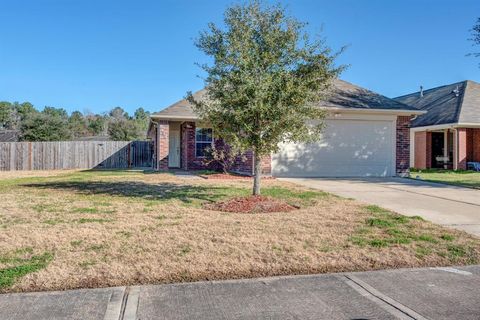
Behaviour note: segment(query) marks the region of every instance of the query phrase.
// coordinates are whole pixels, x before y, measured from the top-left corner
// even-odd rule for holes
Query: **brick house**
[[[347,176],[387,176],[404,175],[408,173],[409,165],[410,139],[410,118],[425,113],[410,106],[341,80],[336,80],[330,98],[317,106],[328,110],[328,115],[325,121],[325,129],[318,142],[310,144],[281,143],[279,152],[263,159],[263,173],[286,177]],[[148,135],[154,142],[154,170],[165,170],[173,168],[192,170],[204,169],[204,150],[214,142],[213,129],[201,121],[194,112],[189,102],[183,99],[159,112],[152,115]],[[250,175],[253,173],[253,155],[247,152],[245,160],[238,159],[232,171]],[[196,99],[202,99],[206,91],[200,90],[194,94]]]
[[[411,126],[411,157],[410,166],[420,169],[430,168],[467,169],[469,162],[480,162],[480,84],[469,80],[421,91],[395,98],[395,100],[428,112],[413,120]]]

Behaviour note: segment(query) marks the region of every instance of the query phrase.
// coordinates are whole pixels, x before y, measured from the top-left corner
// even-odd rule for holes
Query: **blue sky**
[[[118,105],[131,112],[139,106],[151,111],[157,111],[184,97],[186,91],[200,89],[203,81],[196,76],[201,74],[194,62],[205,62],[206,58],[193,46],[193,40],[209,21],[221,23],[223,11],[233,1],[165,0],[160,1],[60,0],[0,0],[0,100],[15,101],[30,101],[38,108],[48,105],[67,109],[102,113]],[[337,62],[351,65],[341,78],[391,97],[417,90],[421,84],[426,88],[468,79],[480,81],[480,59],[464,56],[475,49],[469,41],[469,30],[480,15],[480,0],[447,1],[443,0],[335,0],[282,1],[293,16],[309,23],[309,32],[319,32],[322,26],[329,45],[336,50],[343,45],[350,46]]]

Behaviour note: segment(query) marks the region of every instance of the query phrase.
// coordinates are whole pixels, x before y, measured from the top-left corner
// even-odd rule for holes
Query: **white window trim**
[[[208,127],[199,126],[195,127],[195,151],[194,149],[195,154],[195,158],[205,158],[205,156],[197,156],[197,142],[200,143],[210,143],[211,146],[215,145],[214,144],[214,137],[213,132],[214,132],[212,127]],[[197,129],[211,129],[212,133],[212,141],[197,141],[197,133],[196,135]]]

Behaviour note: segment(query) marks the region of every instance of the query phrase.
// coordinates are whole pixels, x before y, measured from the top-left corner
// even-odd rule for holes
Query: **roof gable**
[[[465,89],[461,106],[461,110],[458,122],[463,123],[480,123],[480,84],[469,80],[465,82]]]
[[[417,127],[455,123],[480,123],[480,84],[469,80],[433,88],[424,91],[422,97],[419,91],[395,98],[395,100],[403,103],[408,104],[421,110],[427,111],[427,113],[419,116],[412,122],[412,127]]]

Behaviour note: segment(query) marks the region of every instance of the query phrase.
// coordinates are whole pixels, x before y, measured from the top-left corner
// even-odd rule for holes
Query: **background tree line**
[[[19,131],[21,141],[63,141],[79,139],[86,137],[103,136],[109,137],[111,140],[124,141],[145,139],[148,126],[150,113],[142,108],[138,108],[132,116],[120,107],[113,108],[110,112],[102,114],[87,113],[83,114],[78,111],[74,111],[69,115],[63,108],[46,107],[41,111],[37,110],[32,104],[28,102],[20,103],[16,102],[12,103],[4,101],[0,103],[0,130],[15,130]]]

